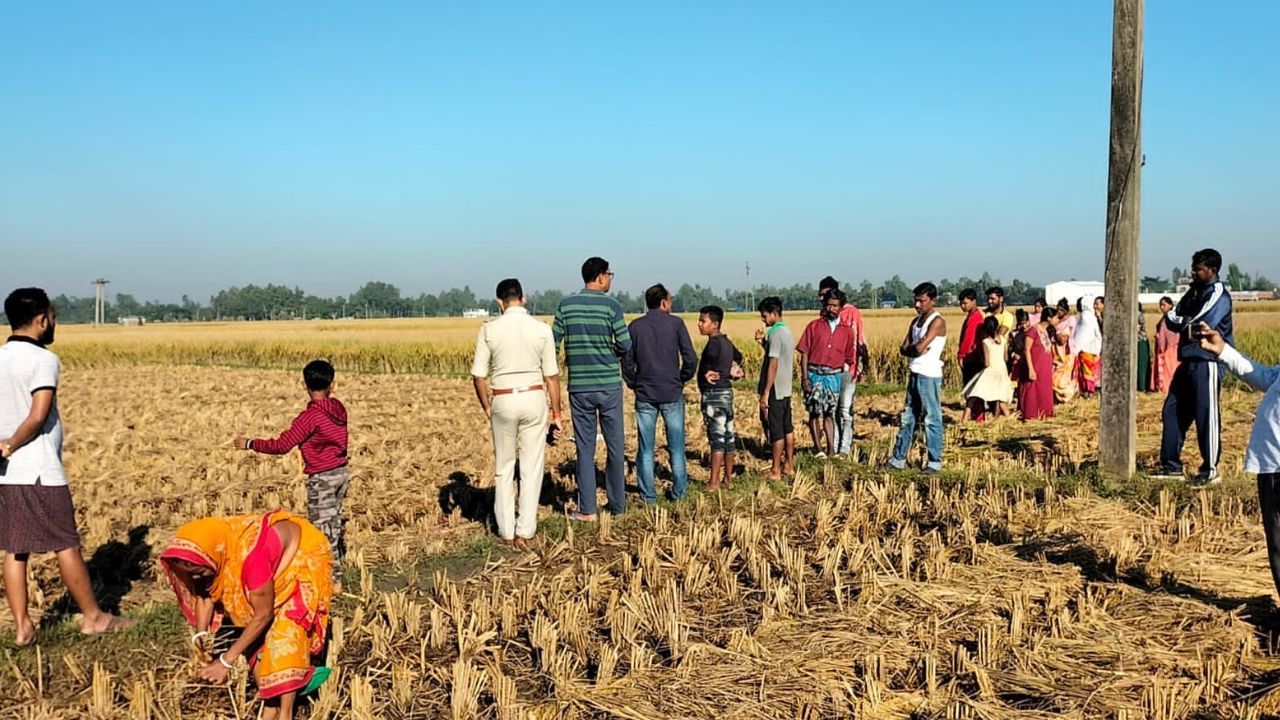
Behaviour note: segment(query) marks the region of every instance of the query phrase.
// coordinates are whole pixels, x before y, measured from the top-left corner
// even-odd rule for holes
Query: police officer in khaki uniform
[[[543,476],[548,426],[558,435],[562,428],[560,387],[555,344],[551,327],[528,314],[521,284],[516,278],[501,280],[495,292],[502,315],[486,323],[479,332],[472,370],[473,382],[480,405],[490,420],[495,452],[495,515],[501,542],[521,547],[536,534],[537,512]],[[518,459],[521,477],[517,515],[515,477]]]

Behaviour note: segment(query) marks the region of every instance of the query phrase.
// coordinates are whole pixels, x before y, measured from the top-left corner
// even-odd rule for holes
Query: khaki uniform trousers
[[[494,510],[499,536],[504,539],[533,538],[537,529],[537,513],[542,487],[546,446],[546,434],[549,412],[545,390],[496,395],[492,403],[491,426],[495,451],[495,505]],[[517,515],[515,479],[518,459],[520,473],[519,510]]]

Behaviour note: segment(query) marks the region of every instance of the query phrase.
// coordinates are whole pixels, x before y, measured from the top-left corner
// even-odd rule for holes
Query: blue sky
[[[114,290],[149,298],[199,297],[233,284],[278,282],[326,295],[349,293],[367,279],[389,280],[411,294],[465,284],[486,292],[501,276],[519,276],[529,288],[577,286],[580,260],[594,253],[611,259],[622,289],[636,290],[656,281],[738,287],[748,260],[756,282],[812,282],[828,272],[848,281],[901,274],[908,282],[982,272],[1037,281],[1101,276],[1105,208],[1111,29],[1111,2],[716,2],[34,3],[0,0],[0,216],[0,285],[41,284],[55,292],[89,295],[91,278],[108,276]],[[1200,246],[1217,246],[1228,260],[1280,280],[1276,246],[1280,217],[1280,57],[1273,48],[1280,3],[1160,1],[1147,6],[1142,272],[1165,275]]]

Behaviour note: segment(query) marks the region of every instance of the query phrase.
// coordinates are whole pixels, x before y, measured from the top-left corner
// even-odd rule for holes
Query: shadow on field
[[[1013,547],[1014,553],[1023,560],[1034,561],[1042,555],[1050,563],[1075,565],[1087,581],[1105,583],[1121,583],[1143,591],[1168,594],[1212,606],[1226,612],[1242,611],[1240,617],[1253,626],[1263,647],[1272,647],[1280,638],[1280,610],[1274,604],[1270,595],[1238,596],[1223,595],[1209,589],[1192,585],[1173,573],[1165,572],[1158,577],[1149,572],[1145,563],[1139,563],[1130,568],[1118,572],[1113,559],[1104,558],[1097,549],[1087,544],[1082,535],[1076,532],[1064,531],[1045,536],[1027,538]]]
[[[901,411],[891,412],[884,410],[872,408],[864,416],[869,420],[874,421],[879,423],[881,427],[899,427]]]
[[[568,492],[567,497],[576,499],[577,477],[577,467],[576,458],[560,462],[556,469],[558,476],[572,484],[572,490]],[[606,488],[606,471],[598,462],[594,468],[595,474],[595,484],[598,489]],[[624,477],[633,480],[635,467],[633,459],[624,457]],[[639,493],[639,487],[633,481],[625,485],[625,491],[630,494]]]
[[[128,543],[111,540],[98,547],[86,563],[93,591],[100,606],[104,611],[119,615],[122,600],[132,588],[134,582],[142,578],[146,567],[150,564],[152,547],[146,540],[150,527],[142,525],[133,528],[127,532]],[[44,628],[53,627],[78,609],[72,597],[67,594],[58,599],[42,617],[40,625]]]

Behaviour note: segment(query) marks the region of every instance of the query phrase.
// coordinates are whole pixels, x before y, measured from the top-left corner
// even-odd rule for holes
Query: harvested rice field
[[[633,494],[628,514],[590,526],[565,522],[575,498],[571,442],[550,448],[543,488],[540,547],[522,553],[495,546],[489,528],[493,463],[488,429],[467,381],[450,366],[435,373],[369,368],[353,373],[339,361],[336,394],[350,408],[353,481],[347,505],[348,558],[328,653],[335,674],[300,715],[313,718],[1130,718],[1264,718],[1280,713],[1280,619],[1250,479],[1240,471],[1257,395],[1230,384],[1223,395],[1226,482],[1209,490],[1143,480],[1120,486],[1095,477],[1097,401],[1076,401],[1047,422],[961,425],[954,389],[946,399],[946,473],[931,477],[883,471],[902,398],[888,375],[861,389],[855,458],[820,462],[799,432],[798,477],[768,484],[749,388],[736,395],[744,471],[725,492],[705,493],[707,447],[692,388],[686,392],[692,493],[686,501],[645,510]],[[86,554],[105,603],[140,622],[116,637],[79,638],[51,555],[33,559],[32,600],[43,626],[39,647],[16,650],[7,608],[0,613],[0,718],[249,718],[258,712],[244,677],[217,688],[196,681],[184,625],[154,558],[176,528],[191,518],[283,508],[306,512],[301,461],[236,452],[230,439],[280,431],[305,402],[293,355],[326,346],[325,332],[340,332],[345,353],[366,344],[420,358],[461,352],[473,328],[440,327],[441,346],[418,340],[433,335],[430,320],[383,324],[366,340],[318,323],[278,341],[261,324],[208,328],[62,329],[57,349],[67,358],[59,400],[68,432],[65,453]],[[1159,396],[1139,400],[1139,466],[1153,464],[1159,439]],[[1241,343],[1276,349],[1280,313],[1259,312]],[[260,359],[193,364],[200,345],[259,348]],[[893,343],[907,316],[874,317],[873,343]]]

